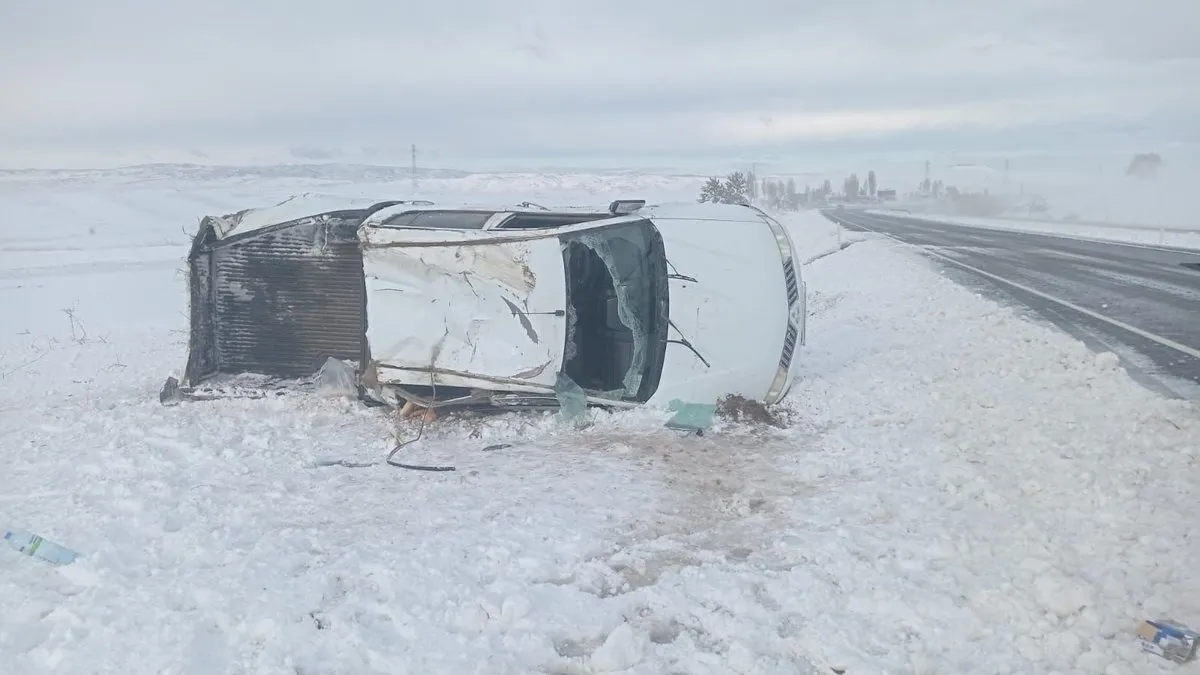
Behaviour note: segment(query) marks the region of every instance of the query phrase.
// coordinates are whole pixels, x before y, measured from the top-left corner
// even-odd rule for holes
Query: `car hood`
[[[668,339],[686,338],[709,366],[682,344],[668,344],[659,386],[651,402],[664,405],[674,398],[690,402],[711,402],[731,393],[758,400],[764,399],[778,370],[788,319],[787,297],[779,245],[766,225],[738,222],[656,219],[655,223],[663,237],[665,252],[671,271],[696,280],[670,279],[669,313],[676,328],[668,328]]]
[[[423,386],[433,385],[501,388],[518,391],[545,391],[552,388],[563,361],[565,338],[565,274],[560,245],[556,238],[518,240],[442,231],[434,233],[378,228],[364,238],[364,271],[367,294],[367,342],[380,384]]]

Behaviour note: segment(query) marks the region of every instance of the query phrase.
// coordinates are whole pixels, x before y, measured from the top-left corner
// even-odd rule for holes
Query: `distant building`
[[[888,190],[877,190],[876,194],[877,198],[881,201],[888,201],[896,199],[896,190],[892,189]]]

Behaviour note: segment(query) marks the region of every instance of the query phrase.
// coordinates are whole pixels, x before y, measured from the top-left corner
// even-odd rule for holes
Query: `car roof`
[[[492,213],[567,214],[593,214],[609,216],[607,206],[576,206],[545,208],[523,204],[510,206],[493,204],[399,204],[381,209],[365,220],[363,224],[377,224],[395,215],[417,211],[466,211]],[[651,218],[721,220],[740,222],[758,220],[758,212],[753,207],[737,204],[700,203],[692,202],[668,202],[644,206],[634,213]]]
[[[365,210],[393,201],[385,198],[350,197],[304,193],[289,198],[271,206],[247,209],[236,214],[217,217],[222,227],[217,228],[218,238],[225,238],[234,234],[243,234],[271,226],[318,215],[342,211]],[[610,217],[607,205],[579,206],[557,206],[549,208],[528,202],[505,204],[498,201],[489,203],[433,203],[425,201],[398,203],[379,208],[364,220],[364,225],[378,225],[392,216],[412,212],[430,212],[463,211],[496,214],[576,215],[591,214],[599,219]],[[646,205],[635,213],[648,218],[741,221],[758,221],[757,212],[752,208],[740,205],[685,202]]]

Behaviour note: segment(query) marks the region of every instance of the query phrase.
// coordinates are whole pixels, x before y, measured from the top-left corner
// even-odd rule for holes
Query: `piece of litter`
[[[2,538],[10,547],[23,554],[54,565],[69,565],[79,556],[76,552],[31,533],[20,531],[5,531]]]
[[[1185,663],[1195,656],[1197,645],[1200,641],[1200,634],[1172,620],[1144,620],[1136,632],[1143,650],[1179,663]]]

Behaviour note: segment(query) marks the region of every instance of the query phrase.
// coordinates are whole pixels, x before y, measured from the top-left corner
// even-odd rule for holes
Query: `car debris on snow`
[[[1194,658],[1200,639],[1200,632],[1193,631],[1173,620],[1145,620],[1138,626],[1137,635],[1144,651],[1155,654],[1179,663],[1186,663]]]
[[[796,350],[805,342],[806,293],[792,239],[778,222],[753,206],[704,204],[647,206],[643,200],[617,200],[606,209],[552,209],[527,202],[515,207],[447,207],[405,200],[333,203],[298,196],[271,207],[203,219],[189,254],[190,334],[184,377],[168,380],[159,398],[165,404],[222,397],[212,384],[247,374],[270,379],[261,397],[295,382],[309,382],[325,363],[349,364],[357,397],[431,422],[446,408],[559,409],[594,406],[618,409],[647,405],[682,412],[688,405],[713,406],[727,396],[768,405],[782,401],[796,376]],[[693,429],[705,415],[679,424]]]

